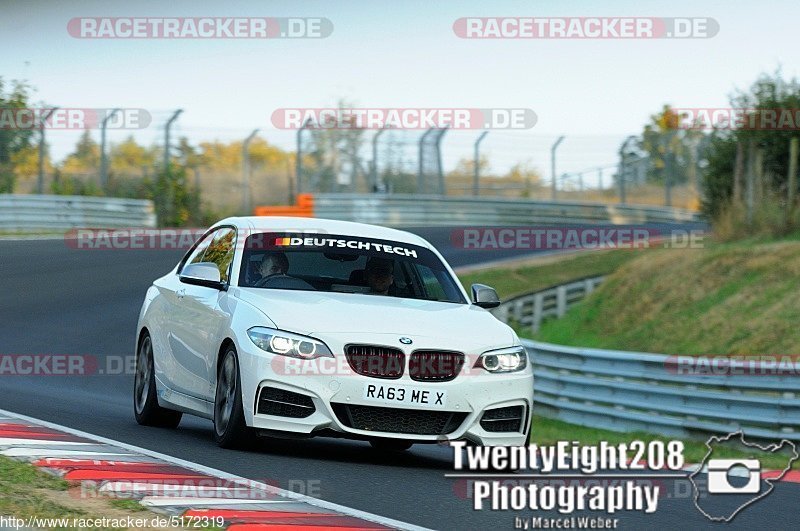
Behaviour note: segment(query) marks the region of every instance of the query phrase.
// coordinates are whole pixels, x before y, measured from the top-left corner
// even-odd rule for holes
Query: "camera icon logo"
[[[761,474],[761,465],[757,459],[709,459],[707,466],[707,478],[708,484],[707,488],[709,494],[756,494],[760,492]],[[747,478],[747,482],[742,485],[735,485],[741,481],[731,481],[731,477]]]
[[[715,435],[710,437],[706,443],[708,451],[702,461],[688,477],[692,484],[694,492],[693,500],[696,508],[708,519],[715,522],[730,522],[743,510],[767,496],[774,490],[776,482],[781,481],[792,468],[792,464],[800,460],[800,453],[794,442],[784,439],[767,445],[748,441],[741,430],[723,436]],[[723,459],[717,458],[726,448],[744,453],[741,458]],[[762,474],[762,462],[770,458],[783,466]]]

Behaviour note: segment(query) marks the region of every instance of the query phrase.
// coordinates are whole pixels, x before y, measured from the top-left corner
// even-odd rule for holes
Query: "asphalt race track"
[[[441,446],[418,445],[391,460],[372,450],[367,443],[323,438],[299,441],[264,439],[258,447],[248,451],[219,450],[211,440],[211,422],[186,416],[177,431],[139,427],[132,412],[132,371],[120,374],[96,374],[88,376],[0,376],[0,408],[61,424],[287,488],[300,481],[314,489],[307,493],[333,502],[418,525],[440,529],[513,528],[515,516],[531,517],[533,512],[474,512],[463,481],[443,477],[451,470],[451,451]],[[100,369],[119,367],[114,361],[133,356],[135,327],[146,286],[177,263],[183,251],[148,250],[91,251],[71,249],[61,240],[0,241],[0,354],[83,354],[97,357]],[[696,510],[684,484],[676,487],[675,480],[663,479],[662,490],[683,492],[683,496],[661,499],[656,514],[617,513],[622,528],[762,528],[766,523],[775,530],[797,526],[794,509],[800,496],[799,484],[779,483],[773,493],[738,515],[731,525],[713,525]],[[417,230],[437,245],[454,266],[515,256],[513,250],[484,253],[451,248],[449,228]],[[556,513],[535,516],[562,516]]]

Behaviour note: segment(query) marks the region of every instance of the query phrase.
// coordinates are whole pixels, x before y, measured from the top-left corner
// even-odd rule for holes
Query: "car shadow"
[[[221,450],[232,454],[241,454],[250,455],[257,454],[313,461],[324,460],[330,462],[433,469],[452,470],[452,450],[439,444],[417,444],[407,451],[397,452],[376,450],[366,441],[343,439],[327,437],[302,438],[296,439],[259,436],[239,449]],[[187,426],[181,424],[174,433],[188,436],[197,441],[202,440],[212,448],[218,449],[213,441],[210,427],[201,427],[194,422]]]

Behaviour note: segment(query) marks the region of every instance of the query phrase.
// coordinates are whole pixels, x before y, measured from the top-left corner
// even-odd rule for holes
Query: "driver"
[[[262,279],[275,275],[286,275],[288,271],[289,265],[288,259],[285,253],[281,252],[270,252],[263,255],[258,271]]]
[[[393,272],[394,270],[394,261],[389,259],[381,258],[370,258],[365,265],[365,280],[370,289],[370,294],[389,295],[389,291],[393,284],[394,280]]]

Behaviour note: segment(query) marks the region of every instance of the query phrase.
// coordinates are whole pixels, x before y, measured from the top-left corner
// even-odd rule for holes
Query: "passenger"
[[[382,258],[370,258],[367,262],[365,268],[365,280],[370,289],[370,294],[389,295],[390,289],[393,285],[394,279],[393,273],[394,269],[394,261]]]
[[[288,271],[289,265],[288,259],[285,253],[281,252],[272,252],[264,254],[258,271],[261,276],[261,279],[276,275],[286,275]]]

